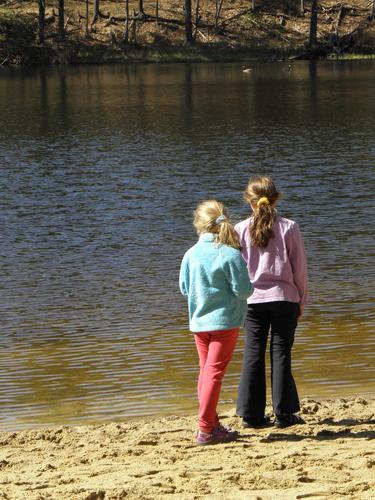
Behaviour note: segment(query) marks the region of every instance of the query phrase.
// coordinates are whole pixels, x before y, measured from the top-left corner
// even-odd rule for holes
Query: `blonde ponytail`
[[[194,225],[198,234],[209,232],[215,234],[215,242],[218,244],[222,244],[230,246],[237,249],[241,248],[237,234],[232,224],[230,223],[226,209],[224,205],[216,200],[207,200],[200,203],[194,213]]]
[[[219,232],[215,240],[218,243],[227,245],[240,250],[241,247],[238,236],[232,224],[227,219],[221,223],[220,226]]]
[[[267,247],[269,241],[273,236],[273,226],[275,222],[277,213],[275,206],[276,202],[281,196],[273,182],[269,177],[256,177],[251,179],[244,193],[244,198],[252,207],[254,212],[249,229],[251,242],[253,246],[261,248]]]

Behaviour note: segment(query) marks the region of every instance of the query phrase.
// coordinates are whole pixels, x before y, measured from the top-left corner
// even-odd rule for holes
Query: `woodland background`
[[[252,58],[300,58],[341,57],[348,54],[375,55],[375,0],[351,0],[350,4],[331,0],[179,0],[0,0],[0,65],[10,65],[95,62],[154,61],[245,60]]]

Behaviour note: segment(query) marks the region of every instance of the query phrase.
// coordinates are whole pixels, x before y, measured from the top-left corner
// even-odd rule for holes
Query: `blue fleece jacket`
[[[213,233],[204,233],[200,237],[198,242],[185,253],[181,265],[179,283],[182,294],[188,297],[189,317],[189,327],[192,332],[223,330],[243,326],[247,307],[246,299],[251,295],[252,289],[245,261],[242,257],[240,251],[226,245],[219,245],[215,243]]]

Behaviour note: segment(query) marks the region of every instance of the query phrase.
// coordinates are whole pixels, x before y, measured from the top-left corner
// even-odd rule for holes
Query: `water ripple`
[[[255,63],[251,79],[245,78],[236,64],[81,68],[3,73],[0,82],[0,218],[3,228],[0,237],[1,302],[0,423],[5,430],[61,423],[91,422],[135,416],[190,411],[196,407],[195,394],[197,358],[187,326],[186,305],[178,290],[177,279],[181,256],[196,239],[191,223],[193,206],[202,198],[217,197],[228,205],[235,221],[247,216],[241,193],[251,173],[271,174],[285,195],[279,212],[300,222],[309,259],[311,300],[296,335],[294,370],[302,395],[327,396],[374,391],[374,256],[372,231],[374,179],[375,76],[374,63],[320,63],[315,66],[298,62],[287,77],[278,64]],[[235,400],[241,362],[242,336],[224,385],[222,400]]]

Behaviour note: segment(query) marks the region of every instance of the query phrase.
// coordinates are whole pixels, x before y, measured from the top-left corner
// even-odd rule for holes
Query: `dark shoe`
[[[291,415],[276,415],[275,421],[274,422],[274,426],[278,428],[285,428],[296,425],[305,424],[305,422],[302,418],[297,415],[293,414],[289,414]]]
[[[259,428],[266,427],[270,425],[270,417],[266,416],[262,416],[264,417],[253,417],[243,418],[242,425],[245,428]]]

